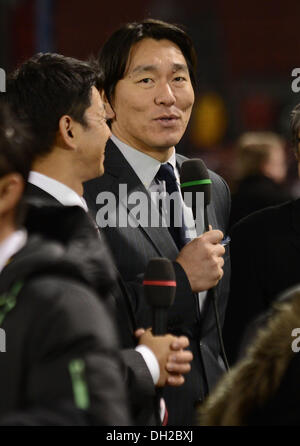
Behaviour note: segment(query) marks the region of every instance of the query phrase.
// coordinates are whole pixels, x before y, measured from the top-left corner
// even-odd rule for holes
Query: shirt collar
[[[5,239],[0,245],[0,272],[2,271],[10,258],[24,247],[26,243],[27,239],[27,232],[23,229],[15,232]]]
[[[62,183],[56,180],[38,172],[31,171],[29,175],[28,182],[38,187],[46,192],[58,200],[62,204],[66,206],[78,206],[82,208],[87,212],[88,208],[86,202],[83,197],[80,197],[74,190]]]
[[[110,136],[112,140],[119,149],[127,161],[133,169],[147,190],[150,186],[161,165],[159,161],[152,157],[138,150],[131,147],[125,143],[121,141],[114,135]],[[174,149],[171,156],[167,162],[171,164],[176,172],[176,152],[174,147]]]

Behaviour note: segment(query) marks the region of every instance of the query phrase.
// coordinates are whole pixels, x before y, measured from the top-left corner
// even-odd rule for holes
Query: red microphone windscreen
[[[176,279],[174,270],[171,260],[164,258],[153,258],[148,264],[144,277],[143,286],[144,284],[144,290],[147,301],[150,306],[166,308],[172,305],[174,300],[176,289]]]

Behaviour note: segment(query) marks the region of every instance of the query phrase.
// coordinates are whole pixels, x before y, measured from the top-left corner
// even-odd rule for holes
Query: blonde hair
[[[247,176],[261,173],[261,167],[269,158],[271,150],[275,147],[284,147],[284,140],[277,134],[270,132],[247,132],[242,135],[237,142],[236,153],[236,159],[237,177],[240,179],[247,177]]]

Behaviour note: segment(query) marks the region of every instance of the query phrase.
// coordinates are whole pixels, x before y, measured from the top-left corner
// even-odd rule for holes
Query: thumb
[[[134,333],[134,334],[136,338],[140,338],[145,332],[145,329],[144,328],[141,328],[137,329]]]

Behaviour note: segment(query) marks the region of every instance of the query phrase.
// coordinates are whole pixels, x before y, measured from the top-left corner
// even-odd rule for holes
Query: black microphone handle
[[[204,209],[204,228],[205,232],[209,231],[209,225],[207,211],[207,206],[205,206]]]
[[[207,210],[207,205],[205,205],[204,208],[204,232],[207,232],[209,229],[209,224]],[[196,207],[193,206],[192,209],[193,217],[196,224],[196,222],[197,211]],[[197,228],[197,225],[196,226]]]
[[[153,335],[165,335],[167,331],[167,327],[168,309],[166,308],[160,308],[154,307],[152,311],[153,311],[152,318],[152,329]]]

